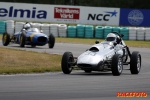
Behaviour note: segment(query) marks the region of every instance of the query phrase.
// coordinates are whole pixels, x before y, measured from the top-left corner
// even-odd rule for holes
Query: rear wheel
[[[51,35],[50,33],[48,44],[49,48],[53,48],[55,44],[55,38],[52,33]]]
[[[74,58],[72,53],[70,52],[65,52],[62,57],[61,63],[61,67],[64,74],[70,74],[73,68],[71,64],[74,63]]]
[[[26,36],[25,32],[22,32],[20,36],[20,47],[24,47],[24,46],[26,42]]]
[[[10,36],[6,31],[4,34],[3,32],[2,42],[4,46],[7,46],[9,44],[10,40]]]
[[[140,72],[141,66],[141,54],[140,56],[139,52],[133,52],[131,56],[130,67],[131,74],[138,74]]]
[[[112,73],[114,76],[118,76],[122,73],[123,67],[123,65],[122,56],[118,54],[117,54],[113,56],[112,61]]]

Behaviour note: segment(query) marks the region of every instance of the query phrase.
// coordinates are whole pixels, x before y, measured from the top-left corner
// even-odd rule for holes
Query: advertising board
[[[120,21],[119,25],[124,26],[150,26],[149,22],[150,24],[150,10],[145,10],[147,9],[143,10],[145,9],[120,9]]]
[[[17,3],[9,3],[1,2],[0,5],[0,20],[7,20],[26,21],[39,22],[43,22],[66,23],[83,24],[108,25],[119,25],[120,8],[112,8],[96,7],[92,7],[74,6],[54,5],[35,4]]]

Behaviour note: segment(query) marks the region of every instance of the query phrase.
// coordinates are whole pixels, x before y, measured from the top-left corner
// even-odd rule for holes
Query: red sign
[[[80,9],[78,8],[67,8],[59,7],[55,7],[54,10],[54,18],[65,19],[79,19]]]

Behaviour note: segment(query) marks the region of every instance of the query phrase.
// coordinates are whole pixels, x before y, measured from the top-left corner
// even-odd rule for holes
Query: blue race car
[[[23,28],[20,32],[16,32],[16,33],[12,35],[14,36],[10,36],[10,34],[6,32],[4,34],[3,32],[2,42],[4,46],[7,46],[11,41],[11,43],[15,43],[20,45],[20,47],[24,47],[26,45],[31,45],[33,47],[38,46],[42,46],[48,43],[48,47],[51,48],[53,48],[55,44],[55,36],[54,38],[53,34],[51,34],[48,36],[41,31],[37,28],[31,28],[27,29],[23,27]]]

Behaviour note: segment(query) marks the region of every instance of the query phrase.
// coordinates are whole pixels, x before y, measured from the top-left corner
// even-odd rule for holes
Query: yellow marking
[[[35,34],[33,32],[30,36],[31,42]]]

